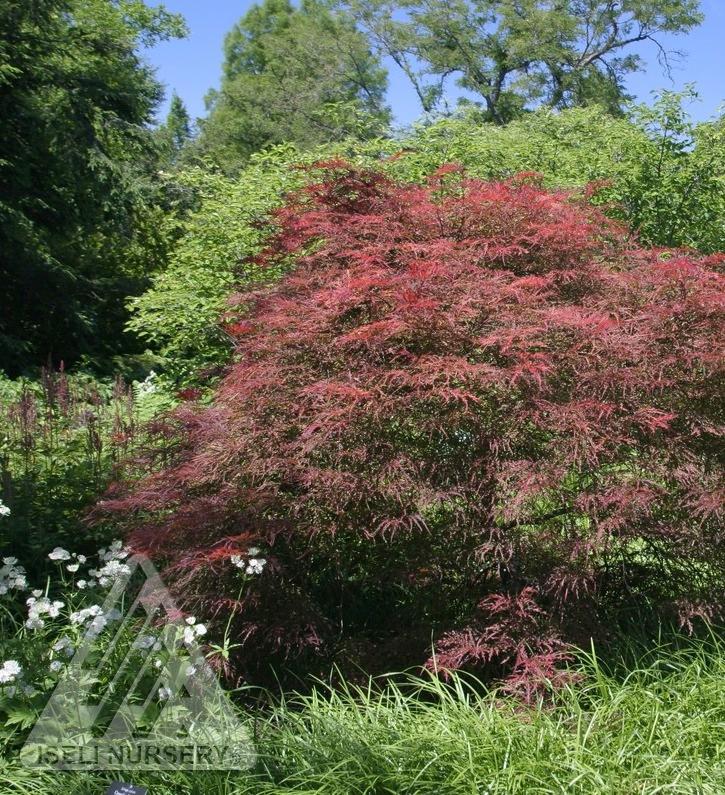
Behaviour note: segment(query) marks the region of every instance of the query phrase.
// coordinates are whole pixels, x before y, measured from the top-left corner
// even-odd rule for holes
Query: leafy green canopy
[[[560,108],[597,103],[618,111],[624,96],[623,81],[627,74],[642,68],[642,57],[631,52],[632,44],[652,42],[667,68],[667,53],[659,38],[664,33],[686,33],[702,21],[698,0],[498,0],[345,0],[341,4],[350,10],[382,52],[391,57],[410,77],[425,111],[433,110],[441,98],[446,79],[456,75],[458,86],[472,93],[487,111],[489,119],[501,124],[519,115],[524,108],[541,105]]]
[[[151,9],[140,0],[36,0],[32,2],[0,1],[0,280],[0,367],[14,373],[46,359],[73,361],[83,356],[106,357],[118,349],[125,317],[123,296],[139,291],[163,244],[157,233],[158,210],[153,209],[154,150],[149,126],[162,93],[151,69],[139,58],[139,48],[184,33],[183,21],[160,6]]]
[[[390,118],[384,99],[387,76],[378,59],[371,53],[368,39],[357,31],[351,17],[331,9],[324,0],[304,0],[297,8],[287,0],[265,0],[261,5],[254,5],[226,37],[224,71],[221,89],[210,93],[207,99],[210,115],[203,122],[197,152],[208,157],[228,171],[234,171],[255,152],[270,144],[290,142],[306,148],[354,135],[365,138],[382,132]]]
[[[635,123],[609,115],[599,108],[573,109],[559,113],[541,110],[502,127],[480,123],[471,112],[415,129],[404,142],[387,140],[330,145],[305,153],[288,144],[253,156],[237,179],[195,170],[185,173],[180,179],[199,198],[195,210],[179,221],[181,236],[167,270],[156,277],[150,290],[132,302],[133,317],[129,327],[164,356],[167,372],[185,382],[207,367],[216,367],[228,360],[232,345],[219,320],[226,310],[228,297],[240,282],[260,278],[260,273],[239,263],[257,253],[271,226],[270,213],[283,202],[284,193],[300,185],[308,175],[293,165],[340,155],[361,165],[378,167],[404,182],[420,182],[445,162],[460,162],[472,176],[487,179],[505,178],[526,170],[541,172],[548,187],[575,187],[606,180],[592,199],[607,206],[609,214],[626,220],[646,245],[690,246],[706,252],[725,251],[725,118],[697,125],[690,122],[679,95],[665,93],[652,108],[639,108]]]

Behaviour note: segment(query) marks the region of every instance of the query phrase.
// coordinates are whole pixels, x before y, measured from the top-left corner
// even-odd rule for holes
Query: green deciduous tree
[[[633,158],[631,172],[622,180],[628,187],[627,213],[629,221],[643,239],[664,246],[690,246],[706,252],[725,252],[725,112],[707,122],[695,124],[687,113],[683,100],[696,98],[695,91],[691,87],[683,93],[663,92],[651,106],[638,106],[634,112],[634,119],[638,127],[646,133],[647,143]]]
[[[123,296],[143,288],[145,274],[164,243],[158,239],[153,179],[157,158],[149,125],[162,93],[151,68],[140,59],[139,48],[184,32],[183,20],[160,7],[150,8],[140,0],[36,0],[22,3],[0,0],[0,280],[0,367],[14,373],[47,359],[73,361],[83,356],[108,357],[118,350],[125,316]]]
[[[226,38],[224,70],[221,88],[208,95],[209,116],[202,124],[198,152],[209,157],[227,170],[234,171],[255,152],[270,144],[292,142],[305,148],[355,135],[363,138],[373,136],[384,129],[389,117],[384,98],[387,76],[378,59],[372,54],[367,38],[358,31],[349,15],[332,10],[324,0],[304,0],[297,9],[287,0],[267,0],[255,6],[235,25]]]
[[[455,76],[458,86],[472,93],[484,106],[491,120],[501,124],[521,113],[524,108],[542,104],[556,108],[599,103],[617,111],[624,96],[623,78],[642,67],[642,58],[631,50],[634,44],[652,42],[667,69],[667,52],[659,37],[664,33],[685,33],[702,21],[698,0],[393,0],[350,0],[344,3],[385,54],[393,58],[412,80],[425,111],[433,110],[441,97],[446,79]]]

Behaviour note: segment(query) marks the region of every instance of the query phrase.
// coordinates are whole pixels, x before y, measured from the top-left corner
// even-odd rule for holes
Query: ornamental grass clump
[[[184,404],[167,426],[179,443],[154,473],[109,496],[100,508],[129,522],[131,546],[166,563],[166,574],[193,609],[223,627],[232,615],[237,670],[249,674],[280,658],[311,671],[321,658],[355,662],[369,670],[426,661],[436,671],[475,667],[488,676],[506,676],[508,688],[533,698],[541,682],[555,681],[569,641],[583,641],[626,610],[676,615],[683,624],[712,619],[723,600],[725,561],[721,520],[723,257],[642,248],[582,196],[542,189],[535,173],[498,183],[471,179],[456,166],[442,167],[426,184],[401,186],[382,175],[337,161],[319,165],[323,178],[292,196],[276,218],[278,230],[254,265],[277,270],[292,257],[295,268],[276,285],[244,291],[234,298],[236,355],[210,408]],[[266,561],[264,567],[241,568],[251,548]]]

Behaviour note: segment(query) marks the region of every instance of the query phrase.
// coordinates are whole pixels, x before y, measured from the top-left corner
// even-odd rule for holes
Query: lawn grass
[[[528,709],[494,692],[485,692],[471,680],[458,676],[447,685],[435,680],[410,677],[385,688],[348,687],[332,692],[322,690],[286,698],[260,724],[257,741],[258,765],[250,773],[157,773],[89,774],[25,771],[12,760],[5,760],[0,768],[3,795],[37,794],[100,795],[114,777],[148,786],[150,795],[212,795],[294,793],[311,795],[380,794],[448,795],[583,793],[621,795],[668,793],[725,794],[725,645],[713,637],[681,646],[668,645],[640,654],[637,664],[604,667],[593,653],[581,653],[577,665],[582,680],[560,692],[551,704]]]

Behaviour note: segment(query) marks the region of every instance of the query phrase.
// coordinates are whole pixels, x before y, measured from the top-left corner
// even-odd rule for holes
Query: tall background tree
[[[266,0],[254,6],[226,36],[224,70],[220,90],[210,92],[207,98],[209,117],[203,122],[198,150],[231,172],[246,162],[250,154],[274,143],[293,142],[304,148],[354,135],[365,138],[383,132],[389,120],[389,113],[384,101],[387,75],[378,58],[372,54],[368,38],[357,30],[351,17],[320,0],[305,0],[296,8],[287,0]]]
[[[193,137],[193,123],[183,100],[174,92],[171,99],[168,115],[164,123],[159,126],[156,133],[157,141],[160,147],[160,155],[161,161],[164,165],[173,166],[177,164],[185,147]]]
[[[141,289],[162,245],[153,216],[156,154],[150,125],[163,92],[151,69],[139,56],[140,47],[185,33],[183,21],[160,6],[151,9],[140,0],[36,0],[22,3],[0,0],[0,276],[3,286],[0,296],[0,368],[12,374],[51,358],[54,362],[109,359],[118,350],[125,318],[124,297]]]
[[[447,80],[454,76],[459,87],[471,93],[484,106],[491,120],[503,124],[534,104],[559,108],[597,103],[618,112],[625,97],[624,78],[643,67],[643,59],[632,47],[647,41],[654,46],[665,69],[669,69],[668,54],[661,35],[686,33],[702,21],[698,0],[421,0],[351,0],[343,3],[376,43],[379,51],[392,58],[410,78],[425,111],[434,110],[440,100]]]

